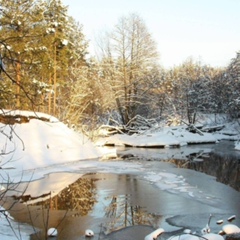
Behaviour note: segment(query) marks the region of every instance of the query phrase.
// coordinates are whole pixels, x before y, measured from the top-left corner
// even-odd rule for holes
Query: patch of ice
[[[150,173],[149,171],[143,178],[151,182],[160,189],[174,194],[178,194],[184,197],[193,199],[200,202],[207,203],[211,205],[215,205],[221,201],[215,197],[211,196],[208,192],[206,192],[199,190],[199,188],[188,183],[186,179],[183,176],[168,172],[157,172],[159,173],[154,172]]]

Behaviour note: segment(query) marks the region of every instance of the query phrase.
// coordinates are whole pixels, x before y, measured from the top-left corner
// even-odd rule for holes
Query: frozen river
[[[198,231],[206,225],[209,215],[213,215],[211,223],[212,231],[217,232],[222,228],[215,223],[220,219],[226,220],[230,215],[237,214],[236,224],[240,226],[240,195],[239,188],[240,170],[239,164],[240,154],[233,150],[233,144],[228,142],[215,145],[207,145],[186,147],[179,149],[119,149],[118,154],[120,158],[101,162],[91,161],[76,163],[62,167],[61,171],[51,171],[43,178],[29,184],[25,196],[29,204],[27,208],[25,204],[16,204],[10,213],[18,221],[34,225],[38,230],[50,227],[57,227],[60,233],[58,239],[85,239],[84,234],[85,229],[90,228],[96,233],[94,239],[116,239],[120,240],[143,239],[145,235],[152,231],[152,228],[163,227],[169,235],[183,228],[188,228]],[[33,193],[37,188],[39,192],[38,198],[33,199]],[[31,239],[39,239],[39,234],[32,235]],[[51,201],[44,201],[51,195]],[[62,187],[55,187],[58,183]],[[122,228],[123,230],[115,231]]]

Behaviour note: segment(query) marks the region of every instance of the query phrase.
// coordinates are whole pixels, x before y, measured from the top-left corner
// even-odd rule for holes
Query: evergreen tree
[[[28,1],[24,0],[19,0],[15,1],[12,0],[8,1],[1,1],[0,23],[1,45],[1,53],[7,69],[7,76],[2,74],[6,83],[10,81],[13,85],[8,85],[11,89],[12,97],[8,96],[9,101],[5,104],[12,108],[20,108],[25,109],[32,105],[33,105],[33,94],[31,91],[31,80],[32,78],[30,72],[33,72],[38,63],[38,56],[34,51],[38,51],[36,39],[41,36],[41,28],[39,24],[42,18],[42,13],[41,9],[37,7],[39,2],[32,0]]]
[[[36,110],[50,113],[61,117],[61,112],[65,104],[69,87],[70,66],[75,65],[75,69],[84,63],[87,47],[81,27],[67,15],[67,8],[62,4],[60,0],[17,0],[4,1],[0,0],[1,7],[0,16],[1,52],[2,56],[1,60],[5,63],[6,71],[0,76],[5,79],[0,83],[1,91],[0,90],[2,107]]]

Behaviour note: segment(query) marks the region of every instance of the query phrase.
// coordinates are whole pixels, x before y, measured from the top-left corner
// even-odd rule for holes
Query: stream
[[[77,175],[84,170],[76,170],[75,174],[76,180],[69,184],[56,195],[52,196],[48,193],[37,199],[30,197],[19,199],[10,212],[16,221],[29,224],[34,226],[36,233],[31,235],[31,239],[45,239],[45,230],[50,227],[57,227],[59,233],[58,240],[63,239],[73,240],[78,239],[85,239],[84,232],[89,228],[93,230],[95,235],[92,239],[121,240],[142,239],[155,228],[161,227],[165,229],[165,238],[186,228],[199,231],[206,225],[210,214],[212,214],[211,228],[212,232],[217,232],[222,228],[215,222],[222,218],[225,222],[230,215],[236,215],[235,224],[240,225],[240,152],[233,149],[233,142],[225,141],[216,144],[211,144],[187,146],[179,149],[159,149],[121,148],[117,149],[118,158],[107,161],[124,161],[125,167],[132,163],[141,164],[142,171],[137,172],[103,170],[98,169],[85,171],[79,179]],[[47,178],[60,178],[70,176],[72,172],[51,173]],[[38,186],[36,181],[31,187]],[[9,199],[5,206],[12,203]],[[46,177],[38,181],[47,181]]]

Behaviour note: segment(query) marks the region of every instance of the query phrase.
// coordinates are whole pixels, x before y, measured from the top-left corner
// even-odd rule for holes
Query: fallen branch
[[[187,123],[183,120],[180,121],[182,122],[188,126],[188,129],[191,133],[191,131],[194,132],[195,132],[202,136],[205,134],[192,124],[189,124]]]

